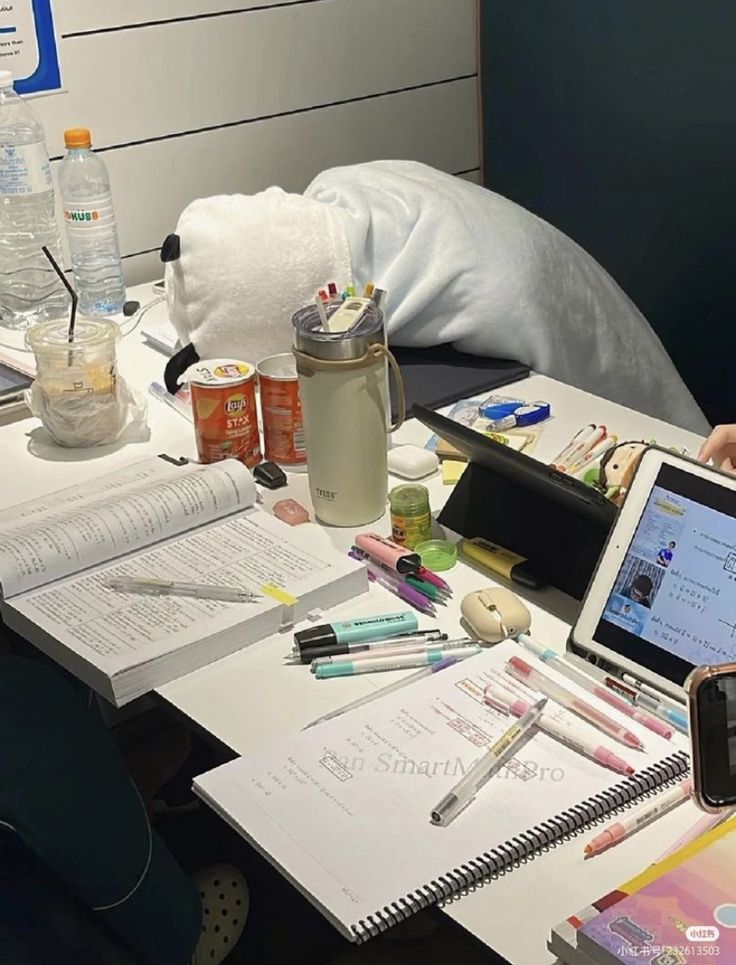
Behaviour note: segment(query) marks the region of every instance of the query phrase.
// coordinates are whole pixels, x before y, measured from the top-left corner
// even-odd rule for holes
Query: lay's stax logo
[[[225,412],[230,415],[241,412],[245,412],[248,406],[247,399],[242,395],[235,395],[228,398],[225,403]]]
[[[64,211],[65,220],[71,222],[93,222],[98,220],[100,216],[98,211],[68,210]]]

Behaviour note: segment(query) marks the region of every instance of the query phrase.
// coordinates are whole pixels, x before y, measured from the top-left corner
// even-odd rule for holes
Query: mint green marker
[[[473,644],[466,647],[446,651],[441,649],[432,650],[422,653],[397,655],[393,657],[386,657],[368,658],[357,661],[346,660],[318,666],[315,671],[315,678],[321,679],[356,675],[366,673],[418,668],[430,666],[443,660],[450,656],[458,660],[466,659],[480,652],[482,648],[479,644]]]

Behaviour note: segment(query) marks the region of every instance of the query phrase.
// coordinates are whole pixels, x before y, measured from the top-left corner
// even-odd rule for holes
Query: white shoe
[[[202,932],[196,949],[192,957],[191,965],[219,965],[235,947],[244,930],[249,910],[249,891],[246,880],[239,870],[229,865],[219,864],[204,869],[196,874],[194,878],[200,890],[202,906]]]

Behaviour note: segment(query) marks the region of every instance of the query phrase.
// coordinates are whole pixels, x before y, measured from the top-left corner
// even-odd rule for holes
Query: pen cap
[[[333,647],[337,642],[336,634],[332,626],[328,625],[320,625],[315,627],[310,627],[294,634],[294,641],[301,651],[308,650],[316,650],[323,647]]]

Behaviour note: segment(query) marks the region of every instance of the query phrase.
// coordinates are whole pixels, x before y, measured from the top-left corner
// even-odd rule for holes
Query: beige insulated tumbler
[[[384,367],[387,359],[394,372],[399,399],[399,420],[387,430],[394,431],[404,420],[405,402],[400,372],[394,357],[385,347],[383,316],[378,308],[370,307],[353,328],[346,332],[324,331],[317,309],[310,306],[296,313],[293,319],[294,347],[303,413],[309,483],[315,514],[325,524],[339,526],[360,526],[381,517],[386,509],[388,481],[386,433],[387,383]]]

